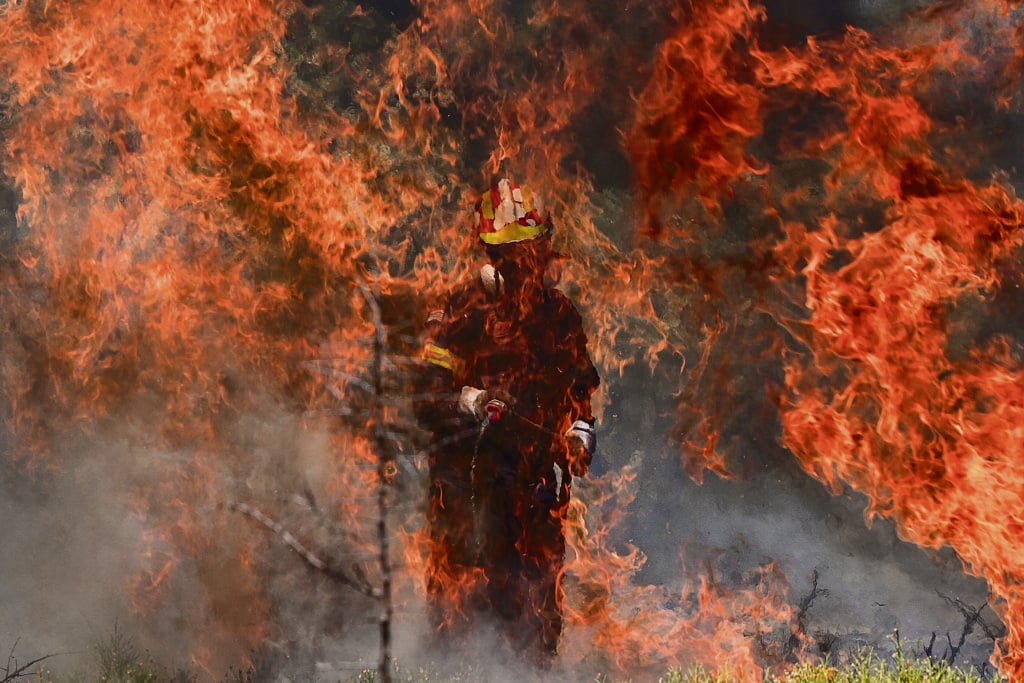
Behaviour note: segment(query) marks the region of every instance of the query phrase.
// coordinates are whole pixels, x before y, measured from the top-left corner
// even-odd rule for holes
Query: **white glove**
[[[567,439],[577,439],[588,456],[592,456],[596,449],[597,442],[596,433],[592,424],[585,420],[580,419],[575,421],[565,435]]]
[[[461,391],[458,406],[460,412],[473,417],[482,424],[486,420],[495,421],[500,420],[502,416],[508,409],[509,401],[506,396],[500,392],[494,393],[468,386],[464,386]]]

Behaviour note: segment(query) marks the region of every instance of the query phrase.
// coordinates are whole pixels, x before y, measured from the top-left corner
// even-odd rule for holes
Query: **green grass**
[[[899,650],[888,658],[866,649],[844,665],[820,664],[802,664],[780,676],[769,676],[759,683],[998,683],[1002,681],[998,676],[983,677],[971,669],[961,669],[942,661],[907,656]],[[699,666],[685,671],[673,669],[657,679],[659,683],[735,683],[738,679],[726,672],[710,673]],[[446,678],[421,670],[413,674],[397,668],[392,680],[404,683],[443,683],[447,681],[465,682],[481,680],[471,672]],[[368,670],[351,679],[348,683],[376,683],[378,678],[375,672]],[[600,675],[594,678],[595,683],[634,683],[634,679]]]
[[[945,662],[925,659],[917,660],[905,658],[897,653],[896,657],[887,661],[872,653],[859,655],[850,667],[841,670],[827,665],[805,665],[792,672],[788,680],[797,683],[866,683],[870,682],[887,683],[978,683],[997,682],[1001,680],[998,676],[983,677],[971,669],[962,669],[951,666]]]
[[[16,668],[9,663],[14,660],[12,651],[7,669],[0,667],[0,683],[22,682],[27,683],[197,683],[197,676],[184,669],[168,672],[154,663],[146,653],[140,652],[131,637],[115,624],[112,633],[93,647],[92,665],[86,670],[63,676],[56,676],[47,670],[46,666],[56,658],[47,657],[36,666],[16,676],[12,675]]]
[[[1004,680],[995,675],[984,677],[972,669],[962,669],[941,661],[922,656],[918,658],[906,655],[898,643],[895,654],[883,656],[872,650],[864,650],[842,665],[822,663],[799,665],[782,675],[768,677],[758,683],[1000,683]],[[695,667],[685,671],[673,669],[657,679],[659,683],[736,683],[738,678],[726,672],[711,673],[700,667]],[[444,683],[448,681],[464,683],[481,679],[471,672],[444,679],[423,669],[415,673],[404,672],[397,666],[392,680],[404,683]],[[379,679],[374,671],[367,670],[350,679],[349,683],[376,683]],[[643,680],[600,675],[592,679],[597,683],[632,683]]]
[[[782,676],[765,678],[767,683],[994,683],[1002,680],[997,676],[983,677],[971,669],[961,669],[933,659],[908,657],[898,648],[895,654],[885,658],[873,651],[864,651],[853,657],[849,663],[840,666],[824,663],[799,665]],[[674,670],[659,679],[659,683],[732,683],[735,679],[727,674],[711,674],[698,667],[687,672]]]
[[[954,667],[943,661],[907,655],[897,640],[895,654],[884,656],[870,650],[864,650],[841,664],[820,663],[799,665],[784,675],[766,677],[762,683],[994,683],[1002,680],[995,675],[984,677],[973,670]],[[111,635],[94,646],[92,666],[86,671],[63,677],[51,675],[41,666],[15,678],[4,676],[4,668],[0,665],[0,683],[198,683],[198,675],[183,668],[170,672],[156,665],[147,654],[139,651],[129,636],[115,626]],[[686,670],[670,670],[658,678],[658,683],[732,683],[738,679],[725,672],[710,672],[699,667]],[[442,676],[428,669],[406,670],[396,665],[393,681],[408,683],[442,683],[458,681],[464,682],[480,680],[478,672]],[[223,683],[252,683],[256,680],[247,674],[228,672],[222,679]],[[374,671],[366,670],[349,679],[347,683],[374,683],[379,679]],[[600,675],[594,678],[595,683],[632,683],[630,678]]]

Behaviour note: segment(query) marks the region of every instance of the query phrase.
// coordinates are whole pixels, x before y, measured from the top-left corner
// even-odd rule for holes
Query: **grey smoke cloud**
[[[794,606],[811,594],[814,573],[820,591],[805,614],[804,626],[811,639],[827,642],[835,653],[870,646],[891,652],[897,629],[905,646],[924,648],[936,633],[935,655],[944,654],[947,632],[956,644],[966,621],[960,611],[942,596],[959,599],[976,608],[989,598],[985,581],[966,574],[960,561],[948,547],[934,552],[900,540],[891,522],[877,518],[869,527],[865,520],[866,498],[850,490],[834,496],[780,454],[773,442],[778,429],[765,419],[746,422],[750,432],[725,450],[742,450],[747,465],[736,479],[724,479],[707,472],[699,485],[684,470],[678,449],[664,438],[673,418],[655,417],[669,392],[650,389],[653,381],[634,376],[624,379],[613,392],[620,398],[608,408],[602,434],[604,448],[594,467],[596,473],[639,462],[636,499],[616,538],[637,545],[647,556],[647,563],[637,580],[656,585],[674,585],[692,576],[685,572],[703,569],[701,558],[712,560],[717,567],[742,573],[765,563],[777,563],[789,582],[789,599]],[[985,667],[993,644],[978,628],[971,634],[956,661]],[[989,607],[982,611],[987,623],[998,629],[1002,624]]]

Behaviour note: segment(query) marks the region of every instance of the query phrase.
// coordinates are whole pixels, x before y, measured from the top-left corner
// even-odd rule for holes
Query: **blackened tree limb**
[[[815,568],[811,576],[812,585],[808,593],[799,601],[795,615],[795,625],[785,646],[786,655],[791,657],[797,653],[802,644],[802,639],[806,631],[805,622],[808,611],[817,597],[830,594],[827,589],[819,588],[819,573]]]
[[[975,625],[979,626],[987,638],[994,641],[999,639],[1003,635],[998,630],[987,623],[982,616],[982,612],[988,605],[987,601],[983,602],[980,606],[974,607],[966,603],[959,598],[954,598],[946,595],[938,591],[937,594],[953,606],[964,616],[967,621],[965,628],[973,629]]]
[[[977,624],[982,630],[987,638],[995,642],[1004,635],[999,628],[994,628],[983,619],[982,612],[988,606],[988,602],[986,601],[976,608],[964,602],[958,598],[953,598],[938,592],[938,595],[955,607],[972,625]]]
[[[818,570],[814,569],[811,576],[812,584],[810,591],[801,600],[798,605],[797,617],[802,621],[805,617],[807,612],[810,608],[817,597],[828,595],[829,593],[828,589],[819,588],[818,582],[819,578]]]
[[[949,647],[949,653],[947,659],[948,663],[953,664],[968,637],[973,631],[976,626],[980,627],[986,637],[995,642],[1000,637],[993,628],[989,626],[983,618],[981,613],[988,604],[987,601],[976,607],[968,604],[960,599],[949,596],[937,591],[938,595],[959,611],[965,620],[958,642],[954,644],[950,635],[946,634]]]

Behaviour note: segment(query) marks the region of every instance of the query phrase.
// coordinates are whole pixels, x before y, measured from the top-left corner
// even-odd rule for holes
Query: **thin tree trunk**
[[[379,619],[380,643],[378,673],[381,683],[391,683],[391,652],[393,605],[392,600],[392,581],[387,523],[388,501],[388,479],[394,460],[385,430],[383,411],[383,391],[382,368],[387,335],[377,298],[364,283],[360,287],[371,311],[375,328],[371,374],[372,392],[371,417],[377,454],[378,493],[377,497],[378,509],[377,531],[378,535],[379,563],[381,574],[380,600],[381,612]]]

